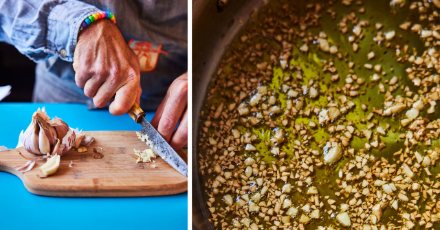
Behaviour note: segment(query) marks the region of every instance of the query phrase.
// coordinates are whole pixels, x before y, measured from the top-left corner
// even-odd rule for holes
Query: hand
[[[138,58],[125,42],[118,28],[111,20],[101,19],[91,24],[82,31],[79,36],[74,55],[74,60],[73,67],[76,73],[75,78],[76,83],[79,87],[84,88],[85,95],[93,99],[94,103],[97,107],[102,108],[115,96],[115,100],[110,105],[110,113],[114,115],[122,115],[128,112],[135,101],[139,104],[139,102],[142,91],[140,84],[140,70]]]
[[[151,121],[151,123],[171,146],[176,150],[187,147],[188,137],[188,116],[187,112],[188,88],[188,75],[186,73],[174,80],[174,81],[169,88],[166,96],[160,105],[155,115]],[[179,127],[175,130],[178,123],[180,121]]]

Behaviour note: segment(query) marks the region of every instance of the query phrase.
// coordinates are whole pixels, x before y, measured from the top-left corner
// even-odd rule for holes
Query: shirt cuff
[[[77,39],[81,24],[87,17],[95,13],[103,12],[94,6],[78,1],[68,1],[53,8],[49,14],[47,28],[47,35],[46,39],[47,41],[46,52],[59,56],[63,60],[73,62],[74,51],[77,43]]]

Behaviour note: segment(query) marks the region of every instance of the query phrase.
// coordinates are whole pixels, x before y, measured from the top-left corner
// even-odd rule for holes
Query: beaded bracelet
[[[106,18],[112,20],[115,24],[116,22],[115,16],[112,13],[107,11],[102,11],[104,12],[95,13],[89,16],[83,21],[81,25],[81,29],[83,29],[87,27],[89,25],[95,21],[100,19],[104,19]]]

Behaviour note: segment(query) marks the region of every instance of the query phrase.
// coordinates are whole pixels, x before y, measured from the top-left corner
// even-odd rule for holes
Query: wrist
[[[110,20],[99,20],[95,22],[94,22],[85,28],[79,31],[78,38],[79,41],[81,38],[82,37],[86,37],[93,38],[93,37],[97,38],[101,36],[104,32],[108,32],[113,31],[113,27],[116,27],[114,23]]]
[[[110,19],[113,23],[117,23],[116,22],[115,16],[111,12],[107,11],[103,11],[101,12],[95,13],[87,17],[81,24],[81,28],[85,28],[89,25],[96,21],[100,20],[101,19]]]
[[[112,12],[106,11],[102,11],[90,15],[83,20],[81,24],[79,33],[86,28],[92,25],[94,25],[98,23],[103,24],[103,22],[111,22],[114,24],[116,23],[116,19]]]

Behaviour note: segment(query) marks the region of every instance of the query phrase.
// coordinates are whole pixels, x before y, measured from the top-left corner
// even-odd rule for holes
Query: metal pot
[[[207,88],[212,76],[213,76],[227,46],[246,23],[252,13],[260,8],[265,3],[261,0],[231,0],[227,1],[207,0],[193,0],[193,86],[193,139],[192,143],[193,149],[193,182],[192,186],[193,200],[192,204],[193,208],[193,229],[200,230],[214,229],[213,225],[209,222],[209,214],[206,203],[203,200],[204,187],[201,180],[199,172],[197,145],[200,113],[205,97]]]

